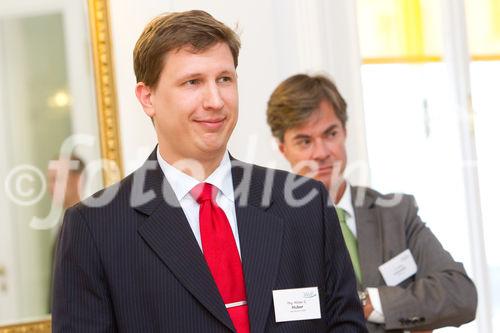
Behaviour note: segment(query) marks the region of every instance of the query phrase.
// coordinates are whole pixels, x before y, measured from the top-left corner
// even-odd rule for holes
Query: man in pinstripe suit
[[[281,151],[298,173],[312,175],[327,187],[338,209],[343,234],[350,253],[357,280],[357,286],[363,302],[369,332],[397,332],[434,329],[446,326],[459,326],[474,319],[477,302],[477,296],[474,284],[467,275],[462,265],[454,260],[420,219],[414,197],[407,195],[383,195],[370,188],[350,186],[342,176],[346,165],[346,104],[333,82],[326,77],[299,74],[286,79],[275,89],[268,103],[268,122],[274,135],[278,140]],[[398,260],[398,280],[382,268],[384,275],[378,270],[383,263],[389,264]],[[405,267],[411,267],[412,255],[416,264],[413,270]],[[411,259],[405,262],[402,258]]]
[[[201,10],[159,16],[148,24],[134,49],[134,66],[137,78],[136,95],[146,114],[151,117],[158,137],[158,146],[142,167],[119,183],[98,193],[67,211],[57,248],[53,303],[53,332],[366,332],[362,310],[357,296],[353,271],[338,225],[337,216],[321,183],[287,173],[254,166],[233,159],[226,150],[227,142],[236,123],[238,108],[237,78],[236,71],[240,40],[232,30]],[[223,273],[242,266],[243,281],[216,274],[221,265]],[[244,298],[228,303],[225,297],[226,290],[243,289]],[[203,200],[195,191],[201,185],[210,192]],[[224,261],[231,253],[236,256],[230,267]],[[216,246],[220,257],[208,257]],[[241,310],[240,317],[234,315],[235,308]],[[215,242],[208,244],[205,240],[214,238]]]

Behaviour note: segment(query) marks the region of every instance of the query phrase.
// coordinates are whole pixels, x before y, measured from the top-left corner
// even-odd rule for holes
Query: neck
[[[338,184],[339,185],[335,184],[332,186],[330,188],[330,194],[331,198],[334,198],[334,202],[336,206],[337,205],[341,199],[344,194],[346,189],[347,183],[346,181],[342,179]]]
[[[220,152],[207,154],[207,157],[201,156],[194,157],[178,156],[170,151],[166,151],[159,146],[158,148],[161,156],[165,161],[180,171],[194,178],[199,181],[204,181],[211,174],[215,171],[220,164],[225,154],[225,149]]]

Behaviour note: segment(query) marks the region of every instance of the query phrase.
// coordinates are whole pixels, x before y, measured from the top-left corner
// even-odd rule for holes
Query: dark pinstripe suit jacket
[[[69,209],[65,216],[56,256],[52,318],[54,332],[234,332],[233,326],[190,227],[180,206],[174,207],[170,204],[177,201],[156,160],[156,152],[152,152],[147,165],[104,192],[97,193],[93,198],[108,195],[109,203],[101,207],[89,207],[92,201],[87,200]],[[286,177],[297,178],[281,171],[274,171],[232,160],[232,175],[235,188],[237,220],[252,332],[366,332],[361,306],[357,298],[355,280],[338,224],[334,208],[328,205],[326,189],[316,181],[303,179],[304,183],[293,191],[294,198],[303,198],[312,191],[314,198],[296,209],[285,202]],[[276,323],[272,300],[272,290],[313,286],[319,287],[322,319]],[[130,195],[139,190],[152,200],[138,201]],[[140,174],[145,175],[145,182],[141,182]],[[269,191],[264,191],[266,181]]]

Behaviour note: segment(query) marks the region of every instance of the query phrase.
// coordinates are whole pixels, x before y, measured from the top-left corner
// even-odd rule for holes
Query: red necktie
[[[200,210],[199,215],[201,239],[204,256],[209,268],[228,311],[230,317],[238,333],[250,333],[248,313],[248,306],[246,300],[246,293],[242,265],[234,237],[228,220],[224,212],[217,204],[215,200],[217,192],[217,188],[207,183],[200,183],[190,191],[193,196],[200,205]]]

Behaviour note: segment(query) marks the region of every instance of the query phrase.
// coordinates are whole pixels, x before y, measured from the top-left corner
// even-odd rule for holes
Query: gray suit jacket
[[[357,288],[378,287],[385,319],[385,325],[368,323],[369,332],[375,332],[413,330],[434,329],[446,326],[458,326],[474,319],[477,305],[477,294],[474,284],[467,275],[462,264],[454,261],[452,257],[443,247],[427,226],[419,219],[417,206],[413,196],[400,194],[395,198],[394,194],[383,195],[369,188],[352,187],[352,198],[355,215],[361,268],[363,279],[362,285]],[[419,268],[416,274],[394,287],[387,287],[377,267],[409,248]],[[386,205],[395,199],[400,199],[396,205]]]

